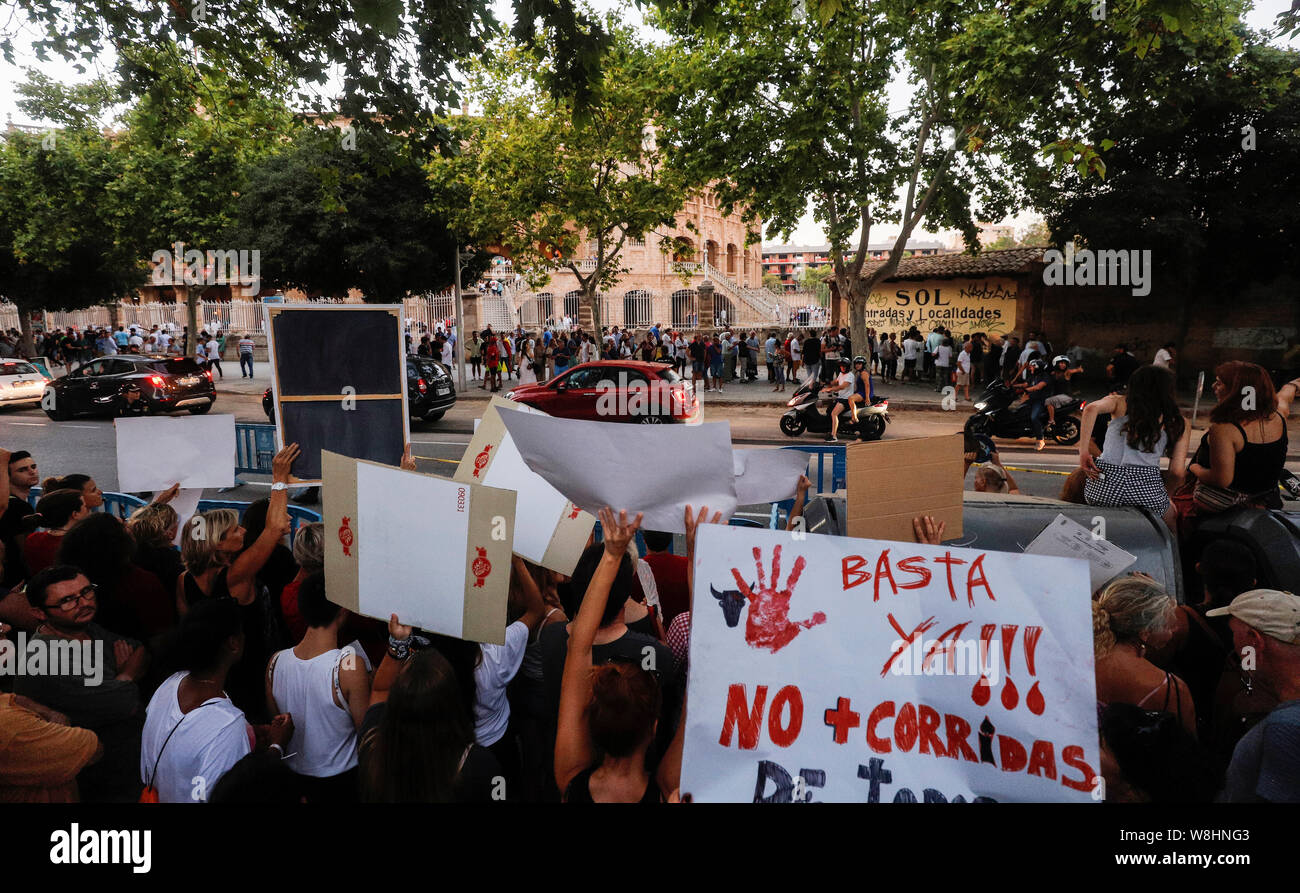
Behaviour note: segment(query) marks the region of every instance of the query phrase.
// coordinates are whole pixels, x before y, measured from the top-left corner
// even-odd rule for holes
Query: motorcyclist
[[[858,406],[867,404],[874,396],[871,384],[870,373],[866,358],[859,354],[852,359],[852,372],[854,379],[854,389],[848,400],[854,424],[858,423]]]
[[[828,389],[833,389],[837,391],[835,404],[831,411],[831,430],[826,439],[829,444],[837,441],[839,417],[843,411],[851,406],[849,399],[855,392],[855,382],[857,378],[851,368],[852,364],[848,358],[840,358],[838,362],[839,374],[830,384]]]
[[[1055,412],[1058,407],[1067,405],[1075,400],[1069,391],[1069,379],[1083,371],[1082,364],[1071,368],[1069,356],[1059,355],[1052,360],[1051,373],[1052,378],[1048,390],[1050,395],[1045,400],[1049,427],[1054,426],[1055,422]]]
[[[1044,450],[1046,444],[1043,427],[1042,418],[1045,411],[1045,402],[1050,393],[1051,375],[1047,370],[1047,363],[1038,357],[1029,361],[1025,370],[1027,378],[1026,384],[1016,384],[1017,389],[1023,388],[1023,392],[1029,403],[1029,419],[1034,436],[1037,441],[1036,451]]]

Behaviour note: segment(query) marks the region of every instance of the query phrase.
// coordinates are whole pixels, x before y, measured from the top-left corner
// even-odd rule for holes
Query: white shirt
[[[169,349],[171,340],[171,336],[165,332],[160,332],[157,337],[161,349],[165,351]]]
[[[920,343],[913,339],[904,339],[902,344],[904,360],[916,360]]]
[[[947,367],[951,364],[952,352],[952,348],[948,345],[942,344],[935,349],[935,365]]]
[[[834,380],[834,385],[840,389],[837,395],[840,399],[846,399],[854,394],[855,380],[855,376],[853,372],[846,372],[841,374]]]
[[[1168,350],[1162,348],[1157,351],[1153,360],[1153,365],[1167,369],[1174,358]]]
[[[144,340],[139,334],[134,334],[129,337],[128,341],[129,345],[134,346],[138,348],[143,346]]]
[[[313,777],[334,777],[357,765],[357,729],[339,683],[339,667],[346,656],[356,659],[357,648],[349,644],[346,649],[333,649],[308,660],[299,659],[290,647],[277,653],[272,676],[272,691],[279,712],[290,714],[294,719],[295,730],[290,755],[285,756],[285,764],[294,772]]]
[[[486,747],[496,743],[505,734],[510,716],[510,708],[505,689],[521,667],[529,636],[528,627],[521,621],[516,621],[507,628],[505,645],[481,644],[482,658],[474,672],[476,695],[474,707],[476,743]]]
[[[442,345],[441,356],[442,362],[449,367],[452,362],[452,346],[449,340]]]
[[[218,342],[214,339],[207,342],[206,349],[206,354],[209,359],[220,359],[220,351]]]
[[[971,370],[971,360],[970,353],[964,349],[958,354],[957,365],[961,372],[968,374]]]
[[[156,691],[148,704],[142,738],[140,770],[142,783],[148,784],[152,776],[161,803],[205,802],[220,778],[252,750],[248,724],[244,714],[226,698],[213,698],[186,714],[181,712],[178,697],[179,684],[189,673],[177,672],[167,679]],[[164,748],[163,744],[169,734],[171,738]]]

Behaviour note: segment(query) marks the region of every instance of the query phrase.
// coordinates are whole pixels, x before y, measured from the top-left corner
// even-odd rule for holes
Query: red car
[[[603,360],[581,364],[565,371],[547,382],[517,387],[507,394],[508,398],[561,418],[653,424],[672,423],[699,424],[701,420],[700,404],[691,384],[678,376],[671,366],[652,362]]]

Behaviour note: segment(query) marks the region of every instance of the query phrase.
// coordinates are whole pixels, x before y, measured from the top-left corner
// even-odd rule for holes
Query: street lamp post
[[[454,284],[454,306],[456,326],[456,349],[457,385],[459,392],[463,394],[466,388],[466,373],[464,352],[465,346],[465,336],[463,312],[461,273],[462,265],[465,259],[457,242]]]

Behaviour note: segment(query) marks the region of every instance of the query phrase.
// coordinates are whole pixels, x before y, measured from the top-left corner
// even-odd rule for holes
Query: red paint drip
[[[1013,710],[1019,702],[1019,695],[1018,690],[1013,681],[1007,676],[1001,696],[1001,700],[1005,709],[1009,710]]]
[[[975,683],[972,689],[971,696],[974,703],[981,707],[987,705],[991,697],[991,686],[987,677],[983,676]]]
[[[1043,632],[1043,627],[1039,626],[1026,626],[1024,633],[1024,643],[1025,657],[1028,670],[1031,676],[1036,676],[1036,670],[1035,659],[1036,647]]]
[[[1009,673],[1011,668],[1011,655],[1014,644],[1014,639],[1020,626],[1013,624],[1004,624],[1002,627],[1001,644],[1004,658],[1004,666],[1007,673]]]
[[[1035,681],[1025,700],[1027,708],[1035,715],[1042,715],[1045,710],[1045,701],[1040,689],[1038,681]]]
[[[989,663],[989,655],[992,637],[996,629],[996,624],[986,624],[981,627],[980,637],[981,641],[980,648],[981,676],[972,689],[971,696],[974,703],[981,707],[987,705],[991,697],[991,684],[986,674],[986,670]]]

